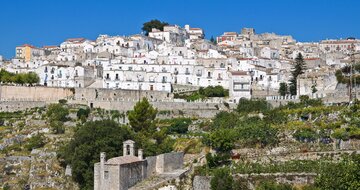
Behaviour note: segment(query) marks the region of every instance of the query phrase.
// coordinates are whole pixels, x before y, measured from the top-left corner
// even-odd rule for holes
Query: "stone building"
[[[128,141],[123,142],[123,156],[116,157],[106,160],[106,155],[104,152],[100,153],[100,162],[94,164],[94,190],[126,190],[150,176],[164,173],[182,169],[183,167],[183,153],[168,153],[146,158],[145,160],[143,157],[143,153],[142,149],[138,149],[138,153],[135,157],[135,142],[131,140],[126,140]]]

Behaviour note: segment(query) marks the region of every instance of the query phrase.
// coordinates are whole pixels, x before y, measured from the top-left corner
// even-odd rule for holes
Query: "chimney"
[[[143,160],[143,150],[142,149],[138,149],[138,156],[139,160]]]
[[[99,184],[101,188],[103,186],[103,182],[105,178],[105,166],[106,158],[106,154],[105,152],[101,152],[100,155],[100,177]]]
[[[101,152],[100,155],[100,164],[103,165],[105,164],[106,157],[106,153],[105,152]]]

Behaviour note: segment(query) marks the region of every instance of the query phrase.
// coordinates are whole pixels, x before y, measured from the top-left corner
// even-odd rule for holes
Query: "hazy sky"
[[[182,26],[188,24],[194,27],[204,28],[207,38],[219,35],[226,31],[240,31],[242,27],[254,27],[258,33],[267,32],[274,32],[280,34],[288,34],[300,41],[318,41],[323,39],[332,38],[360,37],[360,1],[355,0],[236,0],[126,0],[29,0],[0,0],[0,54],[10,59],[15,53],[15,46],[27,43],[37,46],[50,45],[57,45],[67,38],[74,37],[83,37],[95,40],[99,34],[122,35],[127,35],[141,32],[142,23],[152,19],[157,19]]]

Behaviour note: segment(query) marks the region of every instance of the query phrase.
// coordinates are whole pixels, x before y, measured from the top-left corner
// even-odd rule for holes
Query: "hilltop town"
[[[58,189],[135,190],[139,189],[176,190],[238,190],[292,189],[301,190],[339,189],[358,189],[360,163],[360,103],[358,99],[360,40],[352,37],[316,42],[299,42],[289,35],[279,35],[272,33],[256,33],[255,28],[244,28],[237,32],[226,32],[216,37],[207,37],[204,29],[170,24],[156,20],[144,23],[141,34],[126,36],[100,35],[94,40],[79,37],[67,39],[59,45],[39,47],[29,44],[20,45],[15,48],[15,56],[9,60],[0,57],[0,189],[26,189],[53,190]]]
[[[353,63],[359,56],[355,53],[360,51],[360,40],[352,38],[333,40],[325,40],[318,42],[298,42],[290,36],[277,35],[273,33],[257,34],[253,28],[244,28],[239,32],[226,32],[222,35],[209,40],[205,39],[205,31],[201,28],[193,28],[188,25],[182,27],[175,25],[166,25],[159,29],[153,28],[144,34],[137,34],[129,36],[115,36],[101,35],[96,39],[74,38],[66,39],[61,45],[38,47],[28,44],[15,47],[15,57],[8,61],[2,61],[1,67],[11,73],[25,73],[34,72],[40,77],[37,85],[47,87],[72,88],[97,88],[142,91],[153,91],[170,93],[187,92],[210,86],[220,86],[230,92],[225,101],[236,104],[240,98],[265,98],[269,99],[280,98],[275,96],[296,96],[306,95],[313,97],[328,97],[326,101],[330,103],[338,103],[347,101],[344,96],[349,90],[337,80],[335,75],[336,71]],[[306,70],[297,79],[297,92],[293,93],[287,92],[279,94],[280,84],[285,83],[288,87],[292,77],[291,72],[299,52],[306,64]],[[2,79],[3,83],[8,81]]]

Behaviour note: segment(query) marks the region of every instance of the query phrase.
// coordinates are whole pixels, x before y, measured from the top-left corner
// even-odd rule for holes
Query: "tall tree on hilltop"
[[[155,129],[155,120],[157,113],[157,109],[153,108],[153,107],[148,101],[146,98],[144,98],[135,105],[133,110],[129,112],[128,116],[129,122],[134,131],[138,132],[141,131],[150,131]]]
[[[213,42],[211,43],[216,44],[216,41],[214,37],[212,36],[211,35],[210,42]]]
[[[163,31],[164,26],[170,25],[166,22],[162,22],[156,19],[153,20],[148,21],[150,22],[145,22],[143,25],[142,29],[145,33],[146,36],[148,36],[149,32],[151,32],[153,28],[159,29],[159,30]]]
[[[280,83],[280,86],[279,91],[278,91],[281,96],[286,96],[284,95],[288,94],[288,87],[286,83],[285,82],[281,82],[283,83]]]
[[[297,79],[299,75],[303,74],[306,69],[306,67],[305,62],[301,53],[299,53],[295,59],[295,65],[291,73],[292,73],[292,77],[290,81],[290,86],[289,90],[291,95],[297,95]]]

